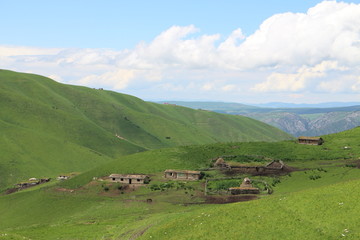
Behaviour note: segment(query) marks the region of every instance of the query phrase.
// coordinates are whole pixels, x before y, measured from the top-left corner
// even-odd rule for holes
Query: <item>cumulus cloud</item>
[[[323,78],[328,75],[328,72],[333,71],[344,71],[349,69],[347,67],[339,66],[336,61],[324,61],[318,64],[313,67],[304,66],[298,69],[296,73],[279,73],[275,72],[269,75],[266,81],[255,85],[255,86],[252,90],[259,92],[284,91],[294,92],[302,90],[308,87],[313,87],[315,83],[311,80]],[[326,84],[320,84],[324,87]],[[332,87],[336,87],[335,85]]]
[[[134,79],[134,71],[125,69],[119,69],[113,72],[107,72],[103,74],[99,75],[90,75],[83,78],[78,82],[76,83],[79,83],[83,85],[91,86],[95,86],[99,84],[100,83],[105,86],[109,86],[115,90],[120,90],[124,89],[128,86],[129,82],[133,77]]]
[[[220,90],[225,93],[239,91],[247,92],[251,90],[265,94],[269,92],[295,92],[300,95],[305,92],[323,91],[332,92],[359,92],[359,81],[348,76],[360,76],[360,4],[353,4],[331,1],[324,1],[311,8],[305,13],[285,13],[273,15],[264,21],[252,35],[246,37],[238,27],[227,36],[202,34],[194,25],[184,26],[173,26],[161,33],[150,42],[141,42],[133,49],[116,50],[106,49],[50,49],[10,46],[0,46],[0,61],[2,67],[20,71],[30,71],[49,76],[53,75],[59,81],[98,87],[105,86],[114,90],[152,87],[156,85],[160,89],[167,88],[174,92],[184,92],[190,89],[207,92]]]
[[[360,77],[358,77],[358,79],[351,87],[351,89],[355,92],[360,93]]]

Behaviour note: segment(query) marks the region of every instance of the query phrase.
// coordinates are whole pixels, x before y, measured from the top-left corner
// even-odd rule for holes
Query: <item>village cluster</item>
[[[226,162],[223,157],[218,157],[213,164],[213,168],[207,170],[231,170],[235,171],[239,174],[246,174],[254,176],[257,175],[280,174],[288,172],[289,168],[280,160],[275,160],[263,166],[231,165]],[[114,173],[106,177],[100,179],[103,180],[118,183],[133,185],[149,184],[151,178],[145,174],[122,174]],[[171,180],[187,180],[193,181],[200,180],[203,175],[201,171],[185,170],[176,170],[168,169],[164,171],[164,178]],[[244,194],[256,194],[260,193],[258,188],[253,187],[251,178],[245,177],[239,187],[232,187],[227,190],[233,195]],[[43,178],[39,179],[35,178],[31,178],[27,181],[18,183],[9,193],[31,187],[48,182],[52,179],[48,178]],[[322,145],[325,141],[319,137],[298,137],[298,144],[317,145]],[[75,175],[73,174],[69,175],[59,175],[56,180],[66,180]]]

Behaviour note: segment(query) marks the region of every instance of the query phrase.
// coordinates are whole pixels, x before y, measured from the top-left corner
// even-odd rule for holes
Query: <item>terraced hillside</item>
[[[182,145],[237,141],[273,141],[289,139],[289,135],[273,127],[245,117],[230,116],[203,111],[197,111],[183,107],[164,105],[146,102],[131,96],[114,92],[77,86],[66,85],[58,83],[48,78],[32,74],[19,73],[0,69],[0,153],[0,188],[31,177],[53,177],[61,173],[84,171],[100,164],[128,154],[152,149]]]

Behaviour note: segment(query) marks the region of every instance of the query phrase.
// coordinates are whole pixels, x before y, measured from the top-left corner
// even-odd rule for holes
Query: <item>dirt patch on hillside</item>
[[[68,192],[72,193],[76,190],[72,189],[60,188],[56,188],[55,191],[62,192]]]
[[[13,193],[18,191],[20,189],[16,188],[9,188],[11,189],[7,189],[4,193],[5,195]]]
[[[254,200],[258,199],[259,197],[255,195],[210,195],[207,196],[203,196],[204,202],[188,203],[184,204],[186,207],[186,205],[201,204],[225,204],[229,203],[242,202]]]
[[[277,176],[286,175],[294,171],[298,171],[300,170],[293,167],[292,167],[287,166],[283,168],[278,170],[276,169],[267,169],[263,168],[264,170],[259,171],[256,167],[242,168],[237,168],[225,169],[221,170],[222,173],[228,176],[235,176],[241,174],[248,174],[254,176]]]
[[[230,195],[226,195],[224,196],[205,196],[205,204],[224,204],[228,203],[241,202],[254,200],[258,199],[258,196],[254,195],[235,195],[237,196]]]

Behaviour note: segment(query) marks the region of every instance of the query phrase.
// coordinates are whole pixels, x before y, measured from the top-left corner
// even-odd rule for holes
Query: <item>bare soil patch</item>
[[[237,202],[241,202],[254,200],[258,199],[258,196],[254,195],[234,195],[236,196],[230,195],[225,195],[223,196],[205,196],[205,204],[224,204]]]
[[[59,188],[54,189],[59,192],[68,192],[72,193],[76,190],[73,189]]]

